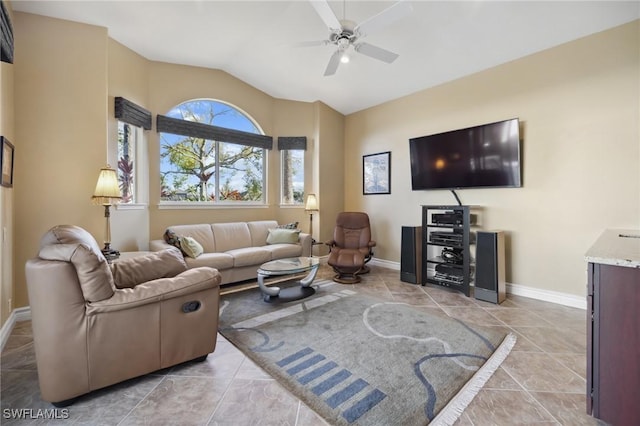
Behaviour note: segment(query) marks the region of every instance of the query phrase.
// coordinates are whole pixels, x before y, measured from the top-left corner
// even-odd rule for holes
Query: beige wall
[[[114,116],[115,97],[122,97],[148,109],[149,101],[148,71],[149,61],[116,41],[109,39],[108,46],[108,113],[107,117],[108,129],[108,161],[113,168],[117,168],[117,129],[118,123]],[[117,206],[111,212],[112,239],[113,246],[122,251],[147,250],[149,239],[148,180],[148,156],[141,156],[137,165],[136,178],[145,188],[138,191],[138,205],[125,207]],[[146,152],[150,130],[142,132],[142,140],[138,141]]]
[[[14,77],[16,142],[19,147],[16,151],[14,197],[16,242],[14,249],[15,307],[29,305],[24,277],[25,261],[37,254],[39,240],[46,230],[57,224],[74,224],[84,227],[101,241],[104,230],[103,207],[92,205],[90,198],[93,192],[99,170],[107,162],[107,30],[103,28],[47,18],[31,14],[15,13],[14,27],[15,37],[15,73]]]
[[[11,312],[13,301],[13,263],[14,217],[14,190],[10,188],[0,187],[0,325],[5,323]],[[0,134],[8,139],[17,150],[19,146],[15,138],[14,123],[14,92],[13,88],[14,66],[4,62],[0,62]],[[12,16],[11,3],[5,3],[8,13]]]
[[[318,102],[316,106],[316,115],[318,131],[316,152],[317,160],[317,190],[318,202],[320,210],[317,215],[317,219],[314,223],[314,236],[317,241],[324,242],[332,239],[336,216],[340,212],[345,210],[345,198],[344,194],[345,182],[345,168],[347,164],[344,146],[345,121],[339,113],[327,106]],[[327,254],[327,249],[323,247],[317,247],[318,254]],[[350,159],[348,165],[352,164]]]
[[[348,116],[346,122],[345,208],[370,212],[374,237],[378,242],[376,257],[399,262],[401,225],[420,225],[422,204],[456,204],[450,191],[411,191],[408,138],[516,117],[520,118],[523,129],[523,188],[457,190],[463,204],[482,206],[483,229],[501,229],[507,231],[507,281],[519,285],[582,296],[586,294],[585,252],[604,228],[640,228],[640,134],[639,81],[640,71],[639,26],[636,22],[576,41],[425,91]],[[362,196],[361,155],[392,150],[392,194]]]

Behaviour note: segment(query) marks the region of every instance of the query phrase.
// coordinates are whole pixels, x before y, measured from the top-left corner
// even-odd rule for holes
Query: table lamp
[[[102,204],[105,209],[105,216],[106,224],[104,246],[102,253],[108,260],[116,258],[121,254],[118,251],[111,248],[110,215],[110,208],[112,204],[117,204],[122,198],[118,181],[117,172],[108,165],[101,169],[92,199],[95,204]]]
[[[313,232],[312,222],[313,218],[313,212],[315,212],[319,211],[317,199],[315,194],[308,194],[305,206],[305,211],[309,212],[310,214],[310,223],[309,234],[312,236]],[[316,242],[315,241],[312,237],[312,242]]]

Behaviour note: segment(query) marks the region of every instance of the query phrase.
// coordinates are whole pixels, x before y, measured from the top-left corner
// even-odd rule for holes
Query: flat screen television
[[[521,187],[521,159],[520,152],[519,119],[514,118],[508,120],[410,139],[410,151],[412,190],[449,189],[501,187]]]

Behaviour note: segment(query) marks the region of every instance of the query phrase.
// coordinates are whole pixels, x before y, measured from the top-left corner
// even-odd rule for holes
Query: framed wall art
[[[363,195],[378,194],[391,194],[391,151],[386,152],[366,155],[363,156]]]
[[[0,185],[11,188],[13,185],[13,175],[14,153],[14,147],[4,136],[0,136],[0,143],[1,147],[0,156],[0,167],[1,171],[0,180]]]

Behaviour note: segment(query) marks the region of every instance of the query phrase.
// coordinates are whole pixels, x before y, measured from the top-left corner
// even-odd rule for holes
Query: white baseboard
[[[31,319],[31,314],[30,307],[21,307],[13,310],[9,317],[0,330],[0,351],[2,351],[14,327],[16,322],[25,321]]]
[[[586,310],[587,307],[586,298],[570,294],[557,292],[549,290],[538,289],[517,284],[507,283],[506,288],[507,293],[562,305]],[[374,265],[396,270],[400,270],[400,263],[377,258],[373,258],[370,263]]]
[[[506,288],[507,293],[530,298],[549,302],[585,310],[587,309],[587,304],[586,297],[581,297],[576,295],[541,289],[534,288],[516,284],[507,283]]]
[[[400,263],[398,262],[394,262],[382,259],[374,258],[372,258],[370,262],[371,265],[375,265],[395,270],[400,270]]]

